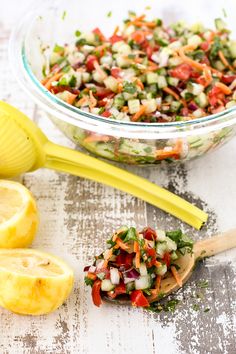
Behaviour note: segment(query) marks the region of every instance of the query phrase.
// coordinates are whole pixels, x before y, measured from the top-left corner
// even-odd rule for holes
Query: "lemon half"
[[[35,236],[39,220],[36,204],[29,190],[20,183],[6,180],[0,180],[0,248],[11,248],[26,247],[31,244]]]
[[[0,249],[0,306],[19,314],[34,315],[46,314],[51,312],[58,308],[66,299],[70,293],[73,285],[74,278],[72,269],[63,261],[56,257],[38,250],[28,249],[7,249],[9,250]]]

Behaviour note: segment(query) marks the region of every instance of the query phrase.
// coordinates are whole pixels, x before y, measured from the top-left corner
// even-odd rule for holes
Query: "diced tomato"
[[[178,78],[181,80],[188,80],[190,78],[191,74],[192,70],[193,71],[192,67],[189,64],[185,63],[184,63],[179,65],[173,69],[169,70],[169,74],[173,77]]]
[[[109,40],[113,45],[115,43],[123,40],[123,37],[115,34],[116,35],[112,35],[109,39]]]
[[[149,227],[145,228],[142,232],[144,238],[148,240],[156,240],[157,236],[156,232],[154,231],[156,230],[154,230]]]
[[[138,30],[136,31],[131,34],[131,38],[137,43],[140,44],[144,42],[146,38],[144,32],[142,30]]]
[[[144,295],[142,291],[143,290],[133,290],[130,296],[131,300],[133,306],[145,307],[149,307],[150,305],[147,299]]]
[[[223,75],[221,79],[223,83],[227,84],[231,84],[236,78],[236,75]]]
[[[206,81],[204,77],[203,76],[199,76],[201,77],[196,78],[196,83],[200,84],[204,86],[206,85]]]
[[[96,86],[96,93],[95,91],[93,95],[98,98],[101,99],[103,99],[109,97],[109,95],[113,94],[114,95],[112,91],[104,87]]]
[[[152,55],[154,51],[153,47],[149,46],[146,47],[146,52],[148,59],[151,59]]]
[[[171,262],[170,252],[169,254],[167,251],[164,255],[163,260],[166,264],[167,267],[169,267]]]
[[[95,28],[92,32],[96,35],[98,36],[101,41],[106,41],[106,38],[103,34],[99,28]]]
[[[104,111],[101,115],[102,117],[109,118],[112,114],[108,111]]]
[[[215,106],[219,104],[219,101],[223,101],[225,97],[224,93],[222,92],[220,88],[216,87],[213,87],[208,93],[208,98],[210,105]]]
[[[133,257],[134,257],[133,253],[130,254],[125,252],[121,250],[120,254],[117,256],[116,261],[117,266],[123,266],[121,265],[128,267],[130,267],[132,265]]]
[[[94,305],[99,307],[101,304],[102,303],[101,298],[100,289],[101,291],[101,280],[96,280],[93,285],[92,290],[92,297]]]
[[[203,41],[200,45],[200,48],[204,51],[208,51],[210,47],[210,43],[206,41],[204,43]]]
[[[98,58],[94,55],[89,55],[87,58],[86,63],[86,67],[89,72],[91,72],[95,69],[94,64],[94,62],[98,61]]]
[[[150,256],[151,258],[150,262],[147,262],[147,267],[149,268],[153,266],[155,264],[156,260],[156,253],[155,249],[151,248],[148,248],[146,251],[146,252],[149,258]]]
[[[111,70],[111,75],[115,78],[120,78],[121,69],[117,67],[113,67]]]
[[[126,292],[126,287],[124,283],[120,283],[122,284],[117,285],[115,289],[115,294],[118,295],[125,294]]]

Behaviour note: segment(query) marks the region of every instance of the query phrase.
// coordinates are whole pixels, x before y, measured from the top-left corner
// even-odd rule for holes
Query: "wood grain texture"
[[[91,303],[90,290],[83,285],[83,267],[91,262],[92,258],[104,248],[106,237],[122,224],[135,225],[140,228],[146,225],[161,228],[173,228],[180,227],[195,239],[204,238],[219,231],[235,227],[236,190],[235,183],[236,166],[235,159],[236,139],[220,150],[197,161],[184,165],[165,168],[155,167],[146,169],[137,167],[123,167],[169,189],[206,210],[209,214],[209,221],[206,227],[198,232],[163,212],[129,195],[94,182],[46,170],[42,170],[23,176],[23,182],[33,193],[38,203],[41,219],[39,231],[33,247],[48,251],[63,258],[74,268],[76,277],[75,287],[68,301],[56,312],[47,316],[32,317],[20,316],[10,313],[3,309],[0,310],[0,353],[9,354],[44,354],[48,353],[65,354],[75,353],[84,354],[145,354],[236,354],[236,250],[230,251],[199,264],[188,284],[171,298],[182,300],[174,314],[170,312],[152,313],[142,310],[118,306],[106,305],[97,310]],[[34,119],[51,139],[67,146],[73,146],[52,124],[43,112],[37,108],[19,88],[11,74],[7,58],[7,44],[10,26],[14,23],[14,17],[6,16],[8,4],[4,2],[4,23],[0,23],[0,97],[18,107]],[[205,289],[200,288],[198,283],[208,279],[209,287]],[[18,4],[16,0],[11,0],[11,4]],[[197,304],[200,310],[196,311]],[[203,311],[209,308],[208,312]]]

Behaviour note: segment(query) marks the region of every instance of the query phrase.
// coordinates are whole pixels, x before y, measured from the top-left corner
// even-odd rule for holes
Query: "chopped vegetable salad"
[[[42,82],[46,89],[64,101],[85,111],[105,118],[123,121],[156,123],[191,120],[219,112],[236,105],[236,41],[230,40],[230,33],[222,19],[215,19],[215,29],[207,29],[200,23],[189,26],[181,21],[168,26],[159,19],[148,21],[144,15],[138,17],[131,12],[121,28],[117,26],[111,36],[106,37],[99,28],[94,28],[91,32],[83,33],[76,31],[76,44],[55,45],[50,58],[50,66],[44,70],[45,77]]]
[[[117,230],[108,241],[109,248],[100,255],[96,257],[93,264],[84,268],[86,273],[85,280],[86,285],[92,286],[92,296],[93,302],[96,306],[100,306],[102,302],[102,295],[111,299],[118,299],[125,296],[126,298],[130,299],[133,306],[149,307],[152,302],[158,300],[163,294],[160,292],[162,280],[171,273],[179,286],[182,286],[181,278],[178,273],[179,267],[175,262],[187,252],[191,253],[193,248],[193,241],[180,230],[167,232],[160,230],[156,231],[147,226],[140,233],[133,227],[129,228],[125,226]]]

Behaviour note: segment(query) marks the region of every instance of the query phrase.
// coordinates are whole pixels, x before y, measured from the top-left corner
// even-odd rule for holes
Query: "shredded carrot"
[[[206,66],[203,70],[203,74],[205,81],[205,82],[204,86],[206,87],[210,85],[213,79],[212,77],[210,68],[209,68]]]
[[[67,90],[67,94],[66,101],[67,103],[72,105],[74,102],[77,96],[77,95],[72,93],[68,91]]]
[[[116,248],[120,248],[124,250],[128,250],[129,249],[129,245],[128,247],[119,237],[116,239],[116,246],[113,247]]]
[[[165,92],[173,96],[176,100],[180,100],[180,96],[174,91],[172,89],[168,87],[164,87],[163,90]]]
[[[91,109],[95,107],[96,107],[97,103],[97,101],[93,95],[93,93],[91,89],[89,92],[90,99],[89,100],[89,108]]]
[[[84,104],[88,102],[88,97],[85,96],[83,97],[77,102],[78,106],[82,106]]]
[[[123,112],[128,112],[129,110],[128,106],[123,106],[121,110]]]
[[[50,90],[51,86],[53,81],[58,81],[61,77],[64,74],[62,73],[56,73],[56,74],[49,78],[44,84],[45,88],[49,90]]]
[[[88,136],[83,140],[84,143],[97,142],[97,141],[100,142],[107,142],[111,139],[110,138],[109,136],[94,134],[92,134]]]
[[[161,276],[159,275],[157,275],[155,282],[155,288],[157,291],[158,293],[160,290],[161,280]]]
[[[101,76],[104,80],[107,76],[107,75],[101,68],[98,62],[96,61],[94,61],[94,66],[97,71]]]
[[[162,263],[157,261],[155,261],[154,265],[158,268],[159,267],[163,264]]]
[[[143,83],[139,78],[135,78],[135,82],[137,85],[138,86],[143,90],[144,90],[144,86]]]
[[[145,105],[141,105],[140,110],[132,116],[131,120],[134,122],[138,121],[139,118],[145,113],[146,107]]]
[[[140,268],[140,249],[138,241],[134,241],[134,252],[136,253],[135,258],[135,264],[136,268]]]
[[[216,82],[215,85],[216,87],[220,88],[222,92],[226,95],[230,95],[232,92],[232,91],[229,87],[224,84],[220,82]]]
[[[154,22],[148,22],[139,20],[135,19],[137,20],[134,20],[130,22],[129,23],[130,26],[132,24],[137,27],[141,27],[145,26],[149,28],[154,28],[156,27],[156,23]]]
[[[171,266],[171,270],[172,274],[176,281],[176,283],[180,286],[178,287],[182,287],[183,283],[182,285],[182,280],[179,275],[179,274],[174,266]]]
[[[186,45],[176,51],[180,54],[179,55],[183,61],[184,62],[189,64],[196,69],[202,71],[204,68],[205,67],[204,64],[202,64],[192,59],[187,56],[186,56],[185,52],[188,51],[193,51],[196,47],[192,45]]]
[[[220,49],[218,52],[219,57],[223,64],[227,67],[232,71],[236,70],[233,68],[225,57],[222,51]]]
[[[123,91],[123,86],[121,82],[118,83],[117,92],[120,93]]]
[[[87,278],[91,279],[92,280],[96,280],[97,277],[96,274],[89,272],[87,274]]]
[[[119,26],[116,26],[116,27],[113,33],[113,36],[117,35],[117,34],[119,31]]]
[[[109,250],[106,255],[106,257],[103,263],[103,268],[107,268],[108,264],[109,261],[113,254],[113,248],[109,249]]]

